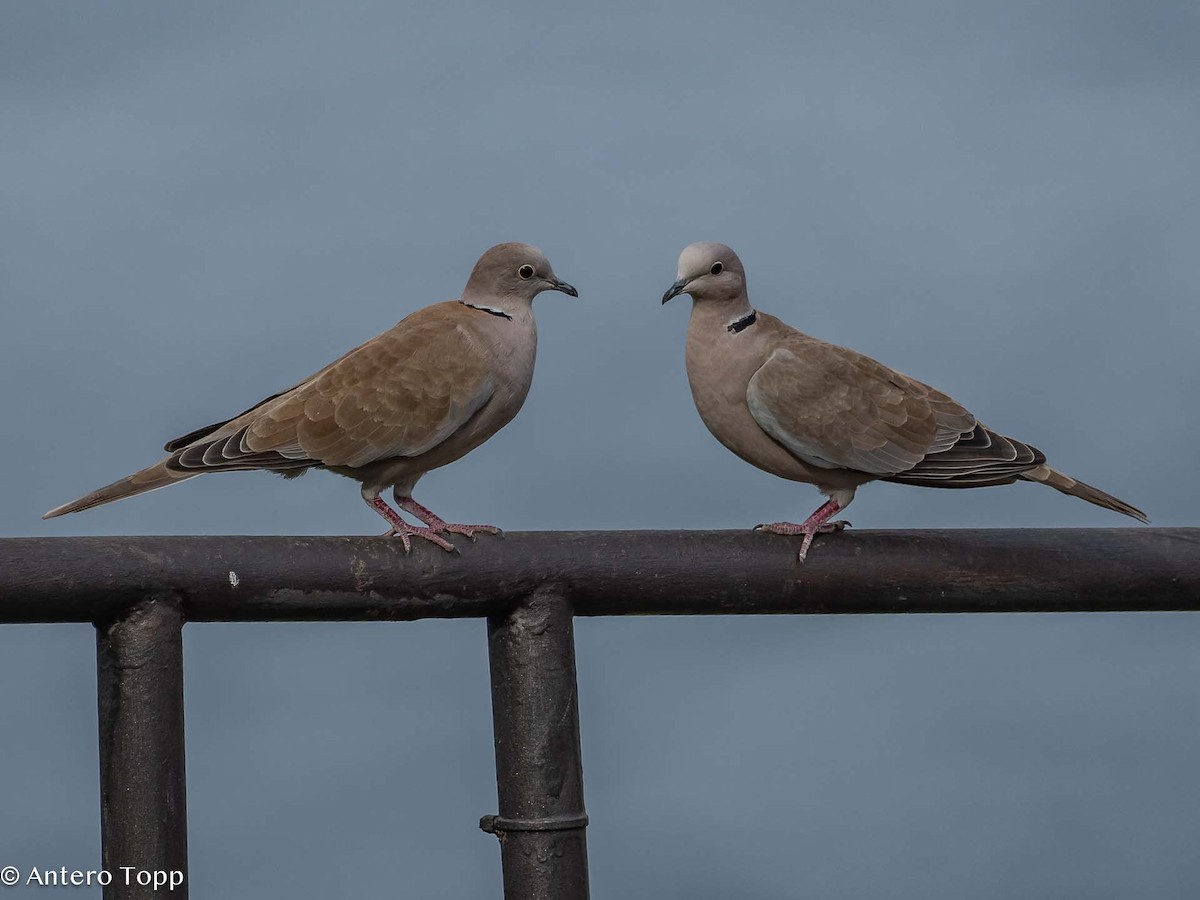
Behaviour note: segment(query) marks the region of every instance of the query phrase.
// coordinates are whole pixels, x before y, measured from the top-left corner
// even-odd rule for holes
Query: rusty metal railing
[[[487,618],[499,807],[479,824],[500,839],[506,899],[583,900],[588,894],[584,807],[572,617],[643,614],[828,614],[1200,610],[1200,528],[1140,529],[850,532],[820,540],[806,564],[796,564],[794,541],[748,532],[599,532],[514,534],[463,545],[458,556],[424,546],[408,555],[386,538],[217,537],[0,539],[0,623],[92,622],[97,630],[99,736],[103,863],[105,871],[187,872],[182,632],[188,621],[403,620],[474,617]],[[106,900],[156,897],[154,884],[115,879],[103,889]],[[187,897],[186,877],[171,896]]]

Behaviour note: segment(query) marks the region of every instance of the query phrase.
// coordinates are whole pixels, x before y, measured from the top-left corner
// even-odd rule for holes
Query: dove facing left
[[[207,473],[261,469],[293,478],[310,469],[325,469],[360,482],[363,500],[390,524],[389,534],[400,538],[407,552],[414,536],[451,551],[455,548],[441,534],[499,533],[495,526],[449,524],[412,498],[414,486],[425,473],[463,457],[504,427],[520,411],[531,385],[536,353],[536,328],[532,311],[533,298],[546,290],[579,296],[575,288],[558,278],[540,249],[521,243],[503,243],[489,249],[478,259],[460,298],[422,308],[293,387],[273,395],[232,418],[193,431],[165,444],[166,459],[44,514],[49,519],[161,488]],[[397,506],[426,524],[418,528],[405,520],[379,495],[390,487]]]
[[[815,535],[840,530],[850,523],[827,521],[850,504],[859,486],[877,480],[940,488],[969,488],[1009,484],[1022,480],[1044,484],[1093,504],[1147,522],[1146,514],[1124,501],[1048,466],[1045,455],[1034,447],[989,429],[948,395],[850,349],[820,341],[755,308],[749,302],[744,264],[730,247],[719,243],[696,243],[685,248],[678,261],[678,278],[662,297],[663,304],[683,293],[693,298],[685,352],[686,369],[695,405],[705,425],[722,444],[750,464],[784,479],[813,484],[829,499],[802,523],[782,522],[758,526],[768,533],[803,536],[797,559],[804,561]]]

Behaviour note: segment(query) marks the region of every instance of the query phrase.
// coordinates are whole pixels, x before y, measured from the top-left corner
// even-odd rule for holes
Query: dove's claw
[[[799,562],[804,562],[815,535],[839,532],[850,526],[849,521],[839,520],[830,522],[825,520],[843,508],[830,499],[801,524],[782,522],[757,525],[754,530],[769,533],[788,536],[803,535],[803,540],[797,556]]]
[[[448,552],[458,552],[454,545],[437,535],[431,529],[412,525],[400,517],[383,499],[376,497],[368,501],[375,510],[390,523],[391,528],[387,536],[400,538],[406,554],[411,551],[411,537],[417,537],[426,540],[438,546]]]
[[[476,535],[481,533],[486,534],[498,535],[502,533],[500,529],[491,525],[473,525],[448,523],[430,510],[410,497],[396,496],[397,505],[425,523],[430,531],[436,533],[444,533],[461,534],[474,541]]]
[[[406,555],[411,551],[411,541],[408,534],[393,527],[382,536],[389,538],[399,537],[402,543]]]
[[[454,545],[440,537],[429,529],[409,525],[405,522],[403,527],[394,527],[386,536],[400,538],[406,554],[411,551],[411,537],[418,537],[428,541],[449,552],[457,553],[458,549]]]
[[[435,521],[429,523],[430,529],[436,532],[462,534],[474,542],[476,535],[481,533],[486,534],[498,535],[502,533],[500,529],[494,526],[486,525],[471,525],[446,523],[435,517]]]

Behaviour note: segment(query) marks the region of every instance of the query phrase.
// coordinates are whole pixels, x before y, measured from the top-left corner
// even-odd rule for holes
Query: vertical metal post
[[[589,897],[585,829],[588,822],[584,807],[573,631],[573,612],[567,600],[555,589],[543,589],[509,614],[488,618],[489,650],[499,805],[499,816],[484,816],[480,828],[497,836],[501,844],[505,900],[585,900]]]
[[[103,868],[113,876],[103,893],[105,900],[134,900],[166,896],[188,898],[186,875],[187,863],[182,637],[183,615],[176,599],[147,601],[123,613],[115,622],[97,624],[100,777]]]

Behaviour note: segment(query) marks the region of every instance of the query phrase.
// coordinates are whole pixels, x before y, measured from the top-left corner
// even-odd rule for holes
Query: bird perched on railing
[[[431,305],[412,314],[293,387],[269,397],[235,417],[193,431],[164,445],[169,456],[156,464],[46,513],[49,519],[174,484],[210,472],[262,469],[292,477],[318,467],[360,481],[363,500],[386,520],[407,551],[414,536],[449,550],[455,549],[441,534],[499,533],[495,526],[448,524],[412,498],[412,490],[424,473],[459,459],[495,434],[516,415],[528,394],[534,369],[537,337],[531,302],[542,291],[559,291],[577,298],[577,290],[556,276],[548,260],[536,247],[508,242],[488,249],[476,263],[460,299]],[[426,524],[417,528],[403,519],[379,494],[391,486],[396,504]]]
[[[684,249],[679,259],[677,279],[661,298],[664,304],[681,293],[694,298],[686,342],[686,369],[695,405],[707,428],[722,444],[750,464],[785,479],[814,484],[829,499],[801,524],[783,522],[758,526],[759,530],[786,535],[804,535],[798,557],[804,561],[815,534],[841,530],[850,523],[828,520],[852,503],[857,487],[874,479],[947,489],[1009,484],[1021,479],[1040,483],[1147,523],[1146,514],[1129,504],[1047,466],[1045,456],[1035,448],[990,430],[950,397],[860,353],[815,339],[750,306],[744,268],[735,251],[720,243],[695,243]]]

